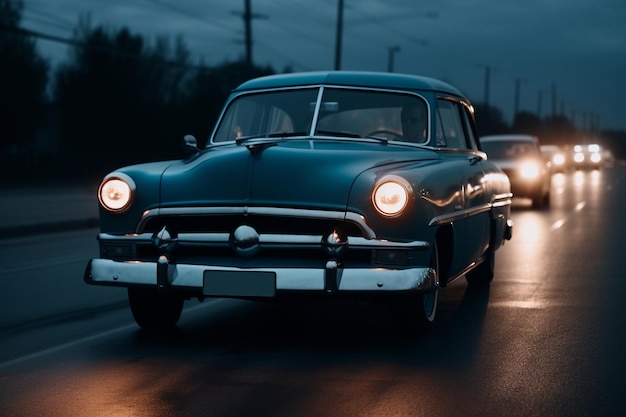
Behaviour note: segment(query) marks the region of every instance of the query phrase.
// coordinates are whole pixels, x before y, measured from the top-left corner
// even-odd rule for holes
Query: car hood
[[[387,172],[394,167],[437,158],[436,153],[431,150],[407,146],[364,142],[297,140],[292,139],[287,141],[264,143],[254,147],[234,144],[214,146],[203,151],[196,158],[171,165],[163,174],[161,189],[161,207],[188,206],[260,206],[329,209],[345,209],[352,185],[357,177],[366,170],[378,168],[382,172]]]

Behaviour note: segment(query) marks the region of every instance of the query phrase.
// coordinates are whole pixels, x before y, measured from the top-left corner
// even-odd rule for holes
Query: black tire
[[[435,318],[437,308],[438,292],[439,288],[437,286],[434,290],[407,296],[400,299],[392,305],[392,313],[397,327],[402,336],[407,336],[410,338],[426,334],[430,329]],[[430,267],[434,270],[437,277],[439,276],[439,261],[437,248],[435,244]]]
[[[541,195],[537,195],[539,196],[533,196],[532,199],[532,208],[537,209],[542,209],[544,206],[544,197]]]
[[[487,253],[485,260],[475,268],[466,274],[466,279],[469,285],[474,286],[486,286],[490,285],[491,281],[493,280],[495,267],[495,254],[490,248]]]
[[[549,190],[547,193],[538,195],[532,197],[532,208],[537,209],[543,209],[549,207],[551,198]]]
[[[179,296],[168,294],[162,294],[152,290],[128,288],[128,297],[131,311],[136,322],[141,328],[151,331],[164,331],[173,329],[176,325],[180,317],[184,302],[184,298]]]

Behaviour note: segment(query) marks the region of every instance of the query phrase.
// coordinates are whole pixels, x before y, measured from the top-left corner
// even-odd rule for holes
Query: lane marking
[[[1,363],[0,364],[0,370],[24,362],[28,361],[50,354],[87,342],[95,340],[121,332],[137,326],[134,323],[106,331],[90,336],[70,342],[65,343],[20,357]]]
[[[557,220],[551,225],[550,230],[553,231],[560,229],[567,221],[568,217],[567,216],[565,217]],[[586,204],[585,201],[580,201],[582,202],[577,203],[574,209],[574,211],[579,212],[584,208]]]
[[[134,328],[139,329],[138,325],[134,322],[129,324],[89,336],[52,347],[0,363],[0,371],[15,365],[32,360],[85,343],[92,342],[96,340],[117,334]],[[183,310],[183,313],[190,313],[202,308],[218,303],[228,301],[225,299],[215,299],[211,300],[206,300],[202,303]]]
[[[553,231],[558,229],[562,227],[565,224],[566,220],[564,219],[559,219],[553,223],[550,229]]]

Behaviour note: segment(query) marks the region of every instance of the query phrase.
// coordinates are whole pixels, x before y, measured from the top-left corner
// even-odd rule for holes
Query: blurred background
[[[486,0],[444,0],[432,3],[409,0],[321,0],[317,2],[294,0],[109,0],[0,0],[0,181],[7,183],[68,179],[92,182],[118,166],[155,160],[179,158],[183,135],[192,134],[204,145],[230,91],[240,83],[256,76],[287,72],[336,69],[399,72],[440,78],[459,88],[475,104],[478,134],[522,133],[537,135],[543,145],[567,147],[597,143],[618,159],[626,159],[626,112],[622,106],[626,90],[626,2],[619,0],[528,1],[518,4]]]

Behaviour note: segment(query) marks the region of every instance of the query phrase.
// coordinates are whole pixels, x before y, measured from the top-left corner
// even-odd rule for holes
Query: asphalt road
[[[235,300],[187,302],[177,333],[154,338],[137,329],[128,310],[123,289],[86,286],[81,277],[88,258],[96,255],[95,229],[0,240],[0,416],[11,416],[391,416],[626,416],[626,321],[623,236],[626,232],[626,166],[621,165],[600,171],[559,174],[553,178],[551,209],[532,211],[528,200],[516,200],[513,210],[514,236],[496,255],[496,277],[489,290],[470,292],[462,279],[441,292],[435,327],[427,337],[409,341],[398,338],[386,309],[364,305],[275,305]]]

